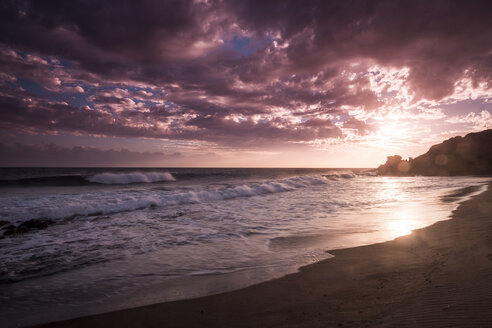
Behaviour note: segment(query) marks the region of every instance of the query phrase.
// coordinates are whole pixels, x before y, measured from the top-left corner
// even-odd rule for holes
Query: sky
[[[387,155],[416,156],[425,152],[430,146],[450,137],[492,128],[492,1],[325,1],[209,1],[205,0],[149,1],[110,0],[106,1],[5,1],[0,2],[0,166],[83,166],[222,167],[374,167],[384,162]]]

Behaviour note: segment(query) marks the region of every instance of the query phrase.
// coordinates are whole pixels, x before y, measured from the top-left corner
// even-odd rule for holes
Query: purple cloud
[[[2,107],[0,128],[7,134],[24,133],[63,133],[205,141],[229,146],[260,147],[268,142],[277,144],[302,143],[343,137],[345,128],[361,136],[375,132],[371,120],[397,107],[408,106],[419,101],[437,102],[454,94],[458,81],[468,79],[473,87],[490,90],[492,75],[492,22],[489,17],[490,1],[325,1],[145,1],[141,2],[125,1],[88,2],[84,1],[6,1],[0,7],[0,102]],[[405,72],[397,89],[390,89],[396,78],[384,79],[373,67],[392,68]],[[405,89],[405,100],[396,105],[393,95]],[[39,84],[48,94],[36,93],[29,80]]]

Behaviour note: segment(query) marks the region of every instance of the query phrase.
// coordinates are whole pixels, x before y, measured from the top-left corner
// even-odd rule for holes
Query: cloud
[[[84,93],[84,89],[80,86],[76,86],[74,89],[75,92],[80,93]]]
[[[199,166],[217,162],[224,159],[214,152],[202,152],[186,154],[177,151],[163,152],[144,152],[131,150],[124,148],[118,150],[114,149],[101,149],[93,147],[88,147],[76,146],[70,147],[60,146],[52,143],[44,144],[4,143],[0,142],[0,166],[4,167],[27,166],[45,166],[68,167],[90,166],[95,167],[115,166],[126,167],[152,167]]]
[[[83,93],[86,91],[80,86],[74,86],[76,87],[70,86],[65,86],[63,89],[63,91],[71,93]]]
[[[486,110],[483,110],[479,113],[471,112],[466,115],[450,118],[446,120],[448,123],[461,124],[471,124],[474,131],[478,131],[492,128],[492,116],[490,112]]]
[[[357,119],[353,117],[352,117],[346,121],[342,123],[342,127],[345,129],[353,129],[357,131],[362,134],[367,134],[376,129],[372,126],[363,121]]]
[[[159,163],[180,156],[179,154],[173,154],[167,155],[160,152],[136,152],[125,149],[117,150],[102,150],[91,147],[75,147],[69,148],[57,146],[53,144],[34,145],[18,144],[8,144],[0,143],[0,166],[21,166],[25,165],[34,166],[87,166],[99,166],[117,165],[121,166],[130,165],[128,166],[143,164],[148,165],[154,163]]]
[[[490,95],[492,64],[492,26],[490,1],[290,1],[106,1],[5,1],[0,7],[0,100],[4,107],[0,127],[12,133],[52,133],[65,132],[89,135],[127,136],[212,142],[229,146],[260,147],[268,142],[288,144],[342,137],[349,128],[351,134],[366,135],[372,131],[369,118],[402,111],[424,99],[435,102],[477,95]],[[34,81],[50,93],[44,96],[22,87],[22,80]],[[238,40],[247,40],[249,47],[238,46]],[[332,123],[337,115],[342,122],[338,126]]]
[[[128,137],[140,137],[208,141],[229,144],[234,143],[238,145],[253,145],[268,141],[278,143],[306,141],[313,139],[336,137],[340,136],[340,131],[329,119],[319,120],[319,124],[312,124],[313,120],[298,124],[282,118],[271,116],[267,116],[256,121],[249,119],[237,121],[232,118],[221,115],[200,114],[190,115],[176,114],[161,106],[150,107],[145,111],[135,110],[133,101],[128,98],[119,98],[115,96],[105,96],[95,97],[92,101],[98,101],[95,110],[87,106],[76,108],[64,102],[57,102],[47,101],[41,98],[27,95],[23,90],[11,90],[10,94],[0,94],[0,105],[3,110],[0,113],[0,129],[14,131],[19,131],[30,134],[41,133],[53,134],[66,133]]]
[[[9,76],[8,80],[12,81],[12,79],[17,80],[18,78],[29,79],[38,83],[43,87],[48,90],[56,91],[59,90],[61,83],[60,75],[64,75],[62,71],[56,70],[56,66],[50,63],[41,57],[30,54],[28,54],[23,57],[13,50],[4,49],[0,49],[0,69],[4,76]]]

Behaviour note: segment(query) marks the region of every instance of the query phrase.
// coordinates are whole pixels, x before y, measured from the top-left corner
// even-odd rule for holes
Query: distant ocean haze
[[[327,250],[388,240],[446,218],[459,201],[483,190],[489,178],[469,177],[378,177],[372,170],[356,169],[129,169],[60,168],[0,169],[0,231],[2,236],[9,225],[13,233],[0,238],[0,320],[7,323],[19,322],[26,325],[162,301],[200,296],[237,288],[292,272],[301,266],[329,257]]]

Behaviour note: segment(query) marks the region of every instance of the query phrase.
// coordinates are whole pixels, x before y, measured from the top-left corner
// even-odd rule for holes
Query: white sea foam
[[[155,206],[159,207],[177,205],[212,202],[243,197],[250,197],[276,193],[292,191],[301,188],[305,188],[309,186],[329,183],[329,180],[322,176],[300,176],[286,179],[266,181],[262,183],[243,184],[234,187],[199,189],[177,192],[149,190],[129,191],[122,192],[108,191],[73,195],[67,194],[52,195],[30,199],[12,198],[2,198],[0,218],[14,223],[35,218],[61,219],[80,215],[84,216],[91,215],[109,214],[140,209]],[[100,174],[98,181],[106,181],[106,183],[116,183],[113,181],[135,181],[130,178],[131,174],[119,175]],[[147,179],[157,178],[148,174]]]
[[[126,304],[130,307],[144,305],[149,299],[158,302],[174,300],[178,297],[197,297],[196,290],[207,292],[207,288],[198,288],[196,275],[236,272],[232,279],[222,276],[211,279],[249,283],[274,278],[271,273],[281,275],[293,272],[299,267],[328,256],[324,250],[383,241],[394,237],[391,223],[402,221],[411,229],[423,227],[448,216],[458,200],[442,202],[440,196],[457,194],[455,189],[482,184],[487,178],[463,177],[413,177],[395,178],[363,176],[358,171],[352,179],[349,170],[329,170],[312,174],[337,174],[332,176],[302,176],[261,180],[265,176],[249,175],[245,178],[212,172],[207,179],[195,179],[196,175],[176,175],[178,181],[164,186],[148,184],[106,187],[95,185],[75,187],[10,189],[0,192],[0,220],[18,222],[34,218],[51,217],[67,224],[55,224],[46,229],[0,239],[0,301],[0,317],[8,316],[16,323],[23,319],[56,307],[60,313],[70,313],[76,307],[82,309],[83,315],[99,311],[98,304]],[[110,215],[82,217],[63,220],[75,214],[86,214],[115,213]],[[89,303],[96,304],[94,308],[86,308]],[[162,290],[169,291],[162,299]],[[24,325],[39,323],[32,320]]]
[[[354,173],[350,171],[351,172],[335,172],[328,174],[324,175],[324,177],[334,180],[339,179],[351,179],[356,177],[358,176]]]
[[[191,204],[210,203],[226,200],[259,196],[278,193],[288,192],[317,185],[334,184],[333,187],[337,186],[344,181],[353,180],[355,175],[343,172],[327,176],[300,176],[276,180],[269,180],[262,182],[252,182],[229,186],[205,185],[168,190],[145,189],[129,190],[88,192],[75,194],[58,194],[24,198],[20,197],[0,197],[0,219],[16,223],[37,218],[62,219],[77,216],[84,216],[110,214],[154,207],[162,207]],[[326,201],[325,205],[346,207],[352,204],[343,200],[337,200],[336,202]],[[118,179],[109,178],[104,181],[136,181],[129,178],[127,173],[123,179],[121,174]],[[157,177],[147,173],[146,180],[151,181]],[[358,201],[359,206],[365,202]]]
[[[113,173],[103,173],[88,177],[86,179],[91,182],[105,184],[119,184],[142,183],[149,183],[161,181],[175,181],[175,179],[170,172],[132,172],[130,173],[121,173],[117,174]]]

